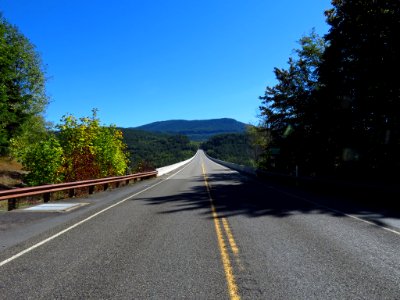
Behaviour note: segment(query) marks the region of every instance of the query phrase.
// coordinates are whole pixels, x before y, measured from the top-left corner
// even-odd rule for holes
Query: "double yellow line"
[[[224,237],[218,215],[211,194],[211,189],[207,177],[204,164],[202,161],[202,170],[205,184],[208,194],[210,202],[212,215],[214,222],[217,237],[222,260],[222,262],[225,274],[228,287],[229,294],[231,299],[237,300],[241,299],[238,291],[238,287],[236,283],[234,274],[232,264],[230,260],[229,254]],[[221,218],[222,223],[230,248],[235,256],[238,263],[239,261],[239,250],[229,226],[228,222],[225,218]]]

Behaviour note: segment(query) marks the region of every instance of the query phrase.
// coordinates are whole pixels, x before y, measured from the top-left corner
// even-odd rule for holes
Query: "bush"
[[[96,117],[96,110],[93,110],[93,114],[92,118],[83,118],[77,119],[71,115],[65,116],[62,118],[63,123],[57,126],[59,130],[58,136],[62,147],[64,151],[65,167],[65,176],[67,181],[90,179],[112,176],[124,175],[127,169],[129,161],[125,152],[126,147],[122,140],[123,139],[122,132],[118,130],[113,126],[105,127],[100,125],[100,121]]]
[[[64,177],[63,174],[63,150],[55,137],[50,137],[49,139],[41,141],[33,145],[25,152],[23,157],[20,158],[21,163],[23,164],[24,168],[30,171],[26,176],[26,183],[33,186],[38,185],[62,182]]]
[[[122,133],[113,126],[106,127],[100,126],[100,122],[96,117],[96,113],[94,109],[92,118],[83,118],[77,119],[71,115],[64,116],[61,124],[57,126],[59,131],[55,134],[44,132],[40,122],[32,120],[32,125],[36,123],[37,127],[33,126],[31,134],[26,130],[22,131],[21,135],[11,141],[11,152],[29,173],[26,177],[28,185],[36,185],[66,181],[74,181],[124,175],[128,167],[129,161],[125,152],[126,147],[122,140]]]

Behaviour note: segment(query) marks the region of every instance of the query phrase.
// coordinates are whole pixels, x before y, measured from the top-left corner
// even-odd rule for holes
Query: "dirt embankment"
[[[22,186],[23,182],[23,177],[26,172],[22,170],[22,165],[15,161],[7,157],[0,157],[0,190],[4,190]]]

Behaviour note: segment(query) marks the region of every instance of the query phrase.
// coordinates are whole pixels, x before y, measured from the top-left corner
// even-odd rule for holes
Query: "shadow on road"
[[[332,191],[318,192],[280,185],[266,181],[261,181],[246,177],[236,173],[228,173],[221,170],[214,170],[217,172],[207,175],[208,181],[211,187],[211,197],[220,217],[226,217],[238,215],[244,215],[248,217],[255,217],[270,216],[281,218],[296,214],[326,214],[337,217],[342,217],[348,214],[360,216],[380,225],[386,225],[381,221],[388,218],[400,220],[399,208],[395,205],[397,198],[390,199],[386,198],[382,207],[382,201],[374,196],[368,197],[360,191],[358,195],[339,197]],[[174,208],[161,213],[166,214],[171,214],[186,211],[202,210],[202,214],[208,214],[211,219],[210,202],[203,176],[195,177],[193,184],[182,193],[151,198],[141,198],[150,205],[157,205],[165,203],[175,203]],[[176,181],[181,179],[171,179]]]

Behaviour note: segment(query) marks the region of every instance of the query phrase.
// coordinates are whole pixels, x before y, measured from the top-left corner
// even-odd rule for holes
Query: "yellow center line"
[[[226,218],[222,218],[222,223],[225,230],[226,235],[232,251],[235,257],[236,263],[240,270],[242,271],[246,270],[245,269],[241,261],[239,254],[239,249],[237,245],[231,230],[228,222]]]
[[[233,252],[235,256],[238,256],[239,252],[239,250],[236,243],[232,233],[229,225],[226,219],[227,218],[222,218],[222,222],[227,236],[228,237],[228,241]]]
[[[210,187],[207,178],[203,161],[202,164],[202,168],[205,185],[209,196],[211,207],[212,215],[214,222],[217,237],[223,265],[224,270],[227,282],[230,298],[235,300],[239,300],[240,298],[238,291],[238,287],[235,281],[235,277],[233,271],[232,265],[230,261],[229,256],[225,242],[223,236],[220,224],[218,217],[211,194]]]

